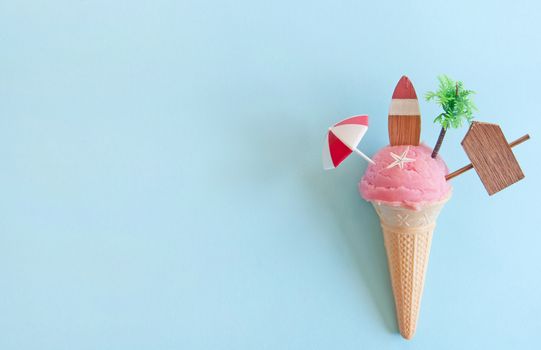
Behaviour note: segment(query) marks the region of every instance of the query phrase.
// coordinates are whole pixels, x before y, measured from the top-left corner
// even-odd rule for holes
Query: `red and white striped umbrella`
[[[361,115],[348,118],[330,127],[327,136],[323,152],[323,163],[324,169],[331,169],[335,168],[348,156],[353,152],[357,153],[368,161],[374,164],[372,160],[363,153],[357,149],[357,147],[368,128],[368,115]]]

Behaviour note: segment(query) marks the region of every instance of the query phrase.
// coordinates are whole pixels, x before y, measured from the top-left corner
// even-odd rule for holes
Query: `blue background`
[[[541,64],[539,2],[405,1],[266,1],[0,1],[0,349],[459,349],[532,349],[541,347],[541,277],[539,219],[539,84]],[[367,163],[353,155],[336,171],[322,172],[320,156],[326,127],[342,118],[364,112],[371,116],[371,128],[359,147],[370,155],[387,143],[387,112],[393,88],[402,74],[408,74],[420,95],[436,87],[436,75],[445,72],[477,91],[478,120],[500,123],[509,141],[529,132],[533,139],[515,150],[527,179],[490,198],[473,171],[453,180],[454,196],[444,209],[435,234],[419,325],[414,340],[407,343],[398,335],[382,237],[375,211],[358,196],[356,187]],[[449,132],[441,152],[453,170],[468,162],[459,144],[466,128]],[[420,101],[424,120],[422,138],[432,146],[439,130],[431,121],[439,108]]]

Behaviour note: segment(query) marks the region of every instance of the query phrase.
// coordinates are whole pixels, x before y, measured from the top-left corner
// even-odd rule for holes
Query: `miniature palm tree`
[[[432,158],[436,158],[448,128],[458,128],[462,126],[465,121],[470,122],[473,118],[473,111],[478,110],[471,99],[471,95],[475,94],[475,91],[463,89],[463,83],[459,81],[455,82],[446,75],[438,76],[439,84],[439,89],[435,92],[430,91],[425,94],[426,101],[436,100],[437,103],[441,105],[443,112],[434,119],[434,122],[438,122],[442,127],[436,144],[432,153]]]

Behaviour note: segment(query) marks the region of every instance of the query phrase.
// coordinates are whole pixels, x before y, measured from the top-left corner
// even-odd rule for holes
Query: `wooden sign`
[[[400,145],[419,145],[420,139],[421,124],[420,109],[416,93],[412,83],[407,76],[402,76],[396,86],[392,96],[388,119],[388,128],[390,143],[391,146]]]
[[[473,166],[478,174],[488,193],[492,195],[524,178],[524,175],[499,125],[495,124],[480,122],[473,122],[461,143]]]
[[[470,162],[469,164],[445,176],[445,179],[448,181],[472,169],[473,169],[473,165]],[[526,134],[510,143],[509,144],[510,147],[513,148],[518,145],[530,139],[530,138],[529,134]]]

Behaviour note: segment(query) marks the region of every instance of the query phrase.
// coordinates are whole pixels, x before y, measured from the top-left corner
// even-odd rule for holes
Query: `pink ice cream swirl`
[[[388,146],[381,149],[373,158],[375,164],[370,164],[359,184],[359,189],[363,198],[369,201],[382,202],[393,205],[400,205],[414,209],[419,209],[424,205],[446,199],[451,193],[451,185],[444,179],[449,170],[440,155],[435,159],[431,158],[431,149],[423,144],[418,146]],[[401,162],[400,159],[406,157]]]

